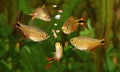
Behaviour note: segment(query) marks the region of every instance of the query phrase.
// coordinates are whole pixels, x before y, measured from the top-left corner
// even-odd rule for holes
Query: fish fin
[[[47,57],[46,60],[49,61],[53,61],[54,59],[55,58],[51,58]]]
[[[35,17],[34,15],[32,18],[32,22],[35,18]]]
[[[32,16],[32,22],[35,18],[35,14],[30,14],[28,15]]]
[[[29,35],[27,33],[23,32],[22,33],[24,38],[29,38]]]
[[[45,4],[43,4],[42,8],[45,8]]]
[[[78,23],[86,29],[89,30],[89,29],[86,23]]]
[[[83,17],[75,21],[77,22],[82,26],[88,30],[89,30],[87,24],[86,25],[85,21],[87,17],[85,16],[83,16]]]
[[[79,19],[75,20],[75,22],[82,23],[84,23],[86,19],[85,15],[84,17],[82,17]]]
[[[68,19],[68,21],[73,21],[74,20],[73,16],[70,16]]]
[[[71,27],[71,31],[74,32],[78,26],[80,24],[76,23],[72,25],[74,26]]]
[[[51,62],[49,62],[45,67],[45,68],[47,71],[50,67],[51,66]]]
[[[84,16],[79,19],[83,20],[86,20],[87,16]]]
[[[49,61],[47,65],[45,67],[46,70],[50,68],[51,65],[54,60],[54,58],[51,58],[47,57],[46,60]]]
[[[33,12],[32,14],[28,14],[31,16],[34,16]]]
[[[54,58],[55,61],[58,62],[60,61],[60,59]]]
[[[22,23],[21,24],[18,20],[17,24],[21,25]]]
[[[97,47],[89,49],[91,51],[92,51]]]

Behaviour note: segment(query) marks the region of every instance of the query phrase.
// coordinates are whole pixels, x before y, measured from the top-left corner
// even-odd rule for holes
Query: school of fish
[[[16,25],[16,29],[17,28],[22,32],[25,37],[31,40],[36,42],[40,42],[44,40],[47,40],[50,36],[44,31],[37,27],[33,26],[26,25],[21,23],[18,21]],[[105,44],[105,40],[103,39],[94,39],[89,37],[83,36],[77,36],[70,39],[70,41],[71,45],[75,47],[76,49],[81,50],[89,50],[93,49],[98,46],[100,45],[104,45]],[[88,28],[85,21],[86,19],[86,17],[83,17],[79,19],[74,19],[71,15],[63,24],[61,28],[61,29],[63,33],[68,35],[75,31],[78,27],[80,25],[87,29],[88,29]],[[32,20],[36,19],[34,18],[40,19],[46,21],[51,21],[51,18],[46,8],[45,9],[45,5],[41,6],[43,7],[39,7],[35,9],[33,13],[32,13],[28,15],[32,16]],[[62,44],[63,43],[57,42],[55,44],[55,52],[53,58],[47,58],[47,59],[49,62],[47,66],[46,65],[46,69],[47,67],[48,69],[51,63],[51,61],[60,61],[61,57],[62,59],[63,53],[63,48]],[[57,34],[56,36],[55,31],[52,30],[54,33],[55,38],[57,38]]]

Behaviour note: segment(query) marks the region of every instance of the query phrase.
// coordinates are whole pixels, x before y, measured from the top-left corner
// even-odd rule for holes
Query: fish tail
[[[78,23],[85,23],[86,17],[84,16],[85,17],[82,17],[76,21],[80,22]]]
[[[49,61],[47,65],[45,67],[46,70],[49,69],[51,65],[54,60],[54,58],[48,58],[47,56],[46,60]]]
[[[46,60],[49,61],[53,61],[54,59],[55,58],[51,58],[47,57]]]
[[[51,62],[49,62],[45,67],[45,68],[47,71],[50,67],[51,66]]]
[[[85,22],[85,21],[87,17],[85,16],[84,16],[76,21],[82,26],[88,30],[88,27],[86,23]]]

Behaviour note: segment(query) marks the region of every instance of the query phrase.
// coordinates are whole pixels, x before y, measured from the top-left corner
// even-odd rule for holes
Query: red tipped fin
[[[48,63],[45,67],[46,71],[47,70],[50,68],[51,64],[52,63]]]
[[[47,56],[46,60],[49,61],[53,61],[55,59],[53,58],[48,58]]]

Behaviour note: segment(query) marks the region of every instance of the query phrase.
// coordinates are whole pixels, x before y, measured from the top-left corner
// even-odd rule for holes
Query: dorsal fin
[[[45,8],[45,4],[43,4],[42,8]]]
[[[70,16],[68,19],[68,21],[73,21],[74,20],[73,16]]]

